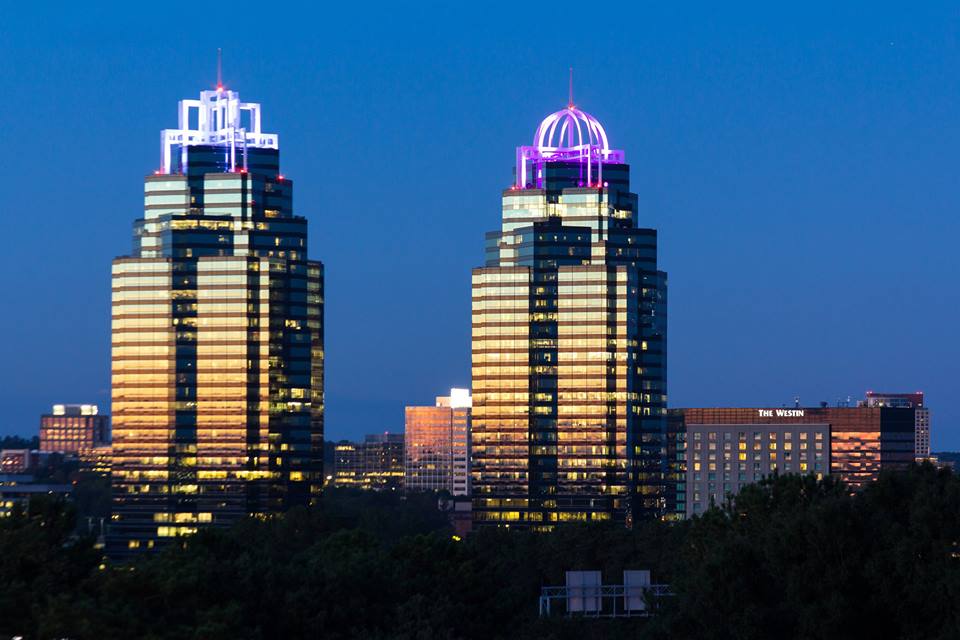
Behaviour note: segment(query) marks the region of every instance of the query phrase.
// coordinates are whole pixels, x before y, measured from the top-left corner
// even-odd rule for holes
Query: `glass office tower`
[[[405,473],[404,484],[406,492],[425,491],[447,491],[454,496],[469,496],[469,442],[471,407],[471,399],[469,389],[450,389],[450,396],[436,396],[435,406],[405,406],[405,452],[404,463]]]
[[[180,101],[178,129],[161,132],[161,168],[145,179],[145,215],[134,223],[133,253],[112,262],[112,319],[113,509],[109,550],[114,556],[151,547],[206,525],[227,525],[245,516],[269,514],[316,500],[322,487],[323,413],[323,264],[307,259],[307,220],[292,211],[292,183],[280,173],[277,135],[262,133],[260,105],[241,102],[237,93],[220,88],[202,92],[199,100]]]
[[[502,230],[487,234],[486,266],[472,271],[473,503],[475,523],[543,528],[569,520],[615,520],[630,525],[636,517],[664,516],[666,460],[666,274],[657,268],[657,231],[639,226],[638,196],[630,192],[629,171],[622,151],[611,149],[604,129],[595,118],[572,105],[545,118],[535,133],[533,145],[517,148],[516,183],[502,194]]]

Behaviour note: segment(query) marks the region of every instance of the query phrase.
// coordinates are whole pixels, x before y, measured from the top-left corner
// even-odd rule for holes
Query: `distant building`
[[[931,425],[929,408],[925,405],[923,392],[905,393],[882,393],[867,391],[865,405],[870,406],[911,408],[915,409],[915,455],[918,462],[931,459],[930,439]]]
[[[75,453],[110,444],[110,425],[108,416],[100,415],[98,406],[90,404],[55,404],[50,414],[41,415],[40,428],[40,451],[67,453]]]
[[[5,449],[0,451],[0,473],[5,474],[20,474],[32,469],[38,465],[38,452],[27,449]]]
[[[834,475],[856,490],[876,479],[881,470],[906,469],[914,459],[914,408],[860,407],[780,408],[693,408],[672,410],[669,424],[685,433],[685,455],[684,484],[672,483],[677,487],[675,509],[682,509],[688,516],[704,511],[711,502],[721,504],[727,494],[736,494],[742,486],[774,473]]]
[[[687,433],[682,410],[669,409],[667,414],[666,425],[666,471],[664,487],[665,508],[663,519],[668,520],[679,520],[686,517],[686,477]]]
[[[68,476],[78,470],[85,470],[77,454],[62,454],[58,452],[48,452],[35,449],[5,449],[0,451],[0,474],[32,474],[47,477],[53,474],[57,474],[62,477]]]
[[[106,474],[110,472],[112,451],[110,440],[110,416],[100,415],[98,405],[88,404],[57,404],[52,407],[51,413],[41,416],[40,429],[40,452],[74,454],[80,461],[80,470]]]
[[[469,441],[472,400],[468,389],[451,389],[450,395],[437,397],[435,406],[408,406],[405,410],[405,434],[404,483],[406,491],[448,491],[453,495],[464,496],[469,495]]]
[[[939,452],[935,453],[932,453],[928,460],[938,468],[942,469],[947,468],[955,472],[958,470],[958,462],[960,462],[960,455],[956,452]]]
[[[342,440],[335,445],[333,484],[338,487],[351,487],[380,490],[394,490],[403,488],[404,472],[403,462],[404,456],[404,434],[368,434],[360,444]]]
[[[357,449],[363,445],[350,441],[344,440],[336,443],[334,449],[333,473],[331,482],[335,487],[356,487],[360,486],[361,458]]]
[[[462,537],[470,533],[473,529],[472,502],[469,496],[456,496],[450,499],[442,498],[438,501],[438,508],[445,513],[450,524],[454,531],[455,535]]]
[[[2,472],[0,476],[0,517],[6,517],[18,504],[25,508],[31,498],[40,495],[58,495],[65,496],[70,494],[72,490],[72,484],[54,484],[42,482],[37,483],[32,475],[19,473],[10,473]]]

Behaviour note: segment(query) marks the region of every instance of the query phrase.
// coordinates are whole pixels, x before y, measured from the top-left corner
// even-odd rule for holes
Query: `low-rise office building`
[[[0,451],[0,473],[5,474],[17,474],[22,473],[28,469],[31,465],[31,451],[28,449],[5,449]]]
[[[19,506],[25,509],[33,497],[42,495],[63,496],[69,495],[72,490],[72,484],[66,484],[43,482],[36,482],[33,475],[19,473],[0,473],[0,517],[7,517],[13,509]]]
[[[79,462],[80,471],[109,474],[112,462],[112,449],[109,416],[100,414],[98,406],[93,404],[54,404],[50,413],[41,416],[40,427],[40,452],[51,453],[59,453],[75,457]]]
[[[100,415],[98,405],[88,404],[55,404],[50,414],[41,415],[40,428],[40,451],[67,453],[77,453],[98,447],[110,444],[110,427],[109,416]]]
[[[404,434],[368,434],[361,443],[341,441],[335,445],[334,473],[332,481],[334,486],[381,490],[395,490],[403,488],[404,472]]]
[[[41,451],[28,449],[4,449],[0,451],[0,474],[19,474],[31,472],[49,463],[50,453]]]

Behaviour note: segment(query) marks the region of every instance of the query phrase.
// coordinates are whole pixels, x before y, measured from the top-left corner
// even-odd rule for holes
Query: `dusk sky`
[[[204,4],[204,11],[172,5],[35,8],[27,3],[4,3],[0,37],[0,177],[0,261],[6,289],[1,317],[0,434],[33,435],[52,402],[91,402],[110,407],[110,260],[130,252],[132,222],[143,213],[143,177],[158,165],[160,130],[175,127],[177,102],[216,85],[216,47],[223,47],[225,85],[263,107],[263,130],[279,134],[283,173],[294,181],[294,210],[310,220],[310,256],[326,263],[327,439],[354,438],[370,432],[402,431],[404,404],[432,404],[434,396],[470,383],[470,269],[483,263],[483,233],[500,227],[500,191],[511,183],[516,146],[529,143],[540,120],[567,102],[567,68],[575,68],[575,102],[603,122],[613,147],[625,150],[644,223],[660,232],[660,266],[669,273],[669,406],[777,406],[863,398],[864,391],[925,391],[931,409],[933,450],[960,449],[960,408],[955,389],[960,371],[960,255],[955,247],[960,233],[960,10],[955,3],[798,3],[794,8],[706,3],[625,3],[622,11],[579,3],[463,3],[392,8],[371,3],[291,4]]]

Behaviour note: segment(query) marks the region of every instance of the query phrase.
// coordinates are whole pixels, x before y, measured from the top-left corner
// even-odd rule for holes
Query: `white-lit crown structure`
[[[201,92],[199,99],[186,99],[178,102],[178,129],[166,129],[161,132],[161,167],[159,173],[170,174],[174,167],[174,154],[178,149],[181,154],[178,171],[185,172],[187,164],[187,147],[199,145],[214,145],[223,146],[229,150],[229,171],[247,169],[247,148],[263,148],[278,149],[278,134],[262,133],[261,128],[261,104],[241,102],[238,92],[219,88]]]

